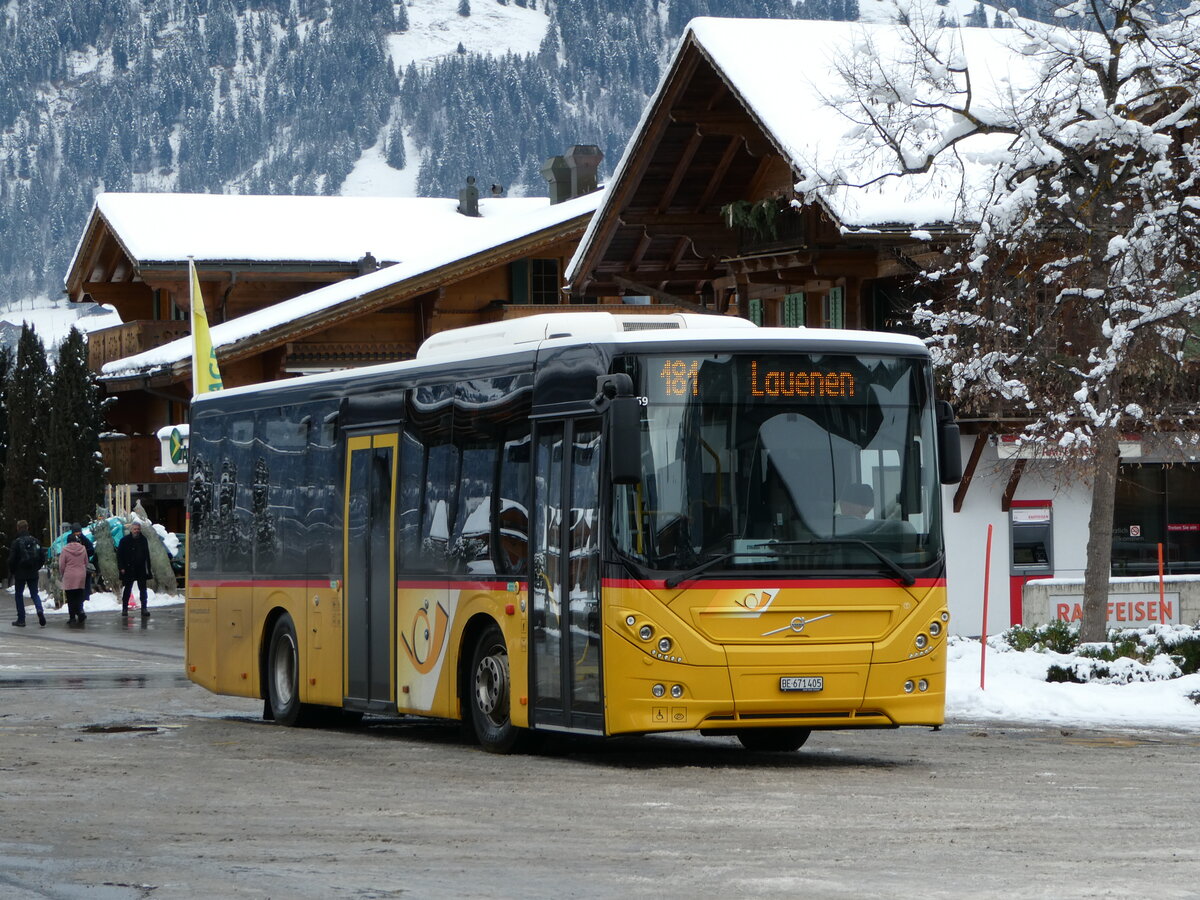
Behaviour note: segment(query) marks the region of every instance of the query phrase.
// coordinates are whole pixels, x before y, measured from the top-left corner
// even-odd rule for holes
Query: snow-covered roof
[[[804,21],[730,20],[703,18],[692,21],[690,30],[706,55],[714,62],[805,180],[823,173],[838,173],[835,180],[864,186],[817,190],[843,226],[922,225],[959,223],[976,211],[959,205],[959,188],[965,179],[970,191],[989,185],[994,161],[1011,138],[1005,135],[981,136],[960,148],[961,166],[947,155],[927,174],[878,178],[898,169],[893,152],[875,141],[875,152],[861,154],[852,149],[850,138],[871,136],[847,116],[846,87],[838,68],[867,53],[882,68],[906,56],[905,31],[894,25]],[[972,104],[977,113],[1003,109],[1012,90],[1021,95],[1036,85],[1041,73],[1035,61],[1021,52],[1028,39],[1017,29],[962,28],[941,30],[942,37],[958,42],[958,49],[971,72]],[[903,93],[907,69],[895,65],[895,83]],[[762,47],[772,45],[788,48],[786,53],[763,54]],[[955,124],[947,111],[942,131]]]
[[[609,202],[615,202],[635,151],[654,111],[660,108],[681,60],[692,44],[710,62],[797,173],[814,185],[812,196],[820,200],[843,228],[866,230],[896,226],[914,229],[974,221],[970,196],[988,186],[996,159],[1010,139],[1003,135],[981,135],[962,144],[956,160],[948,153],[927,174],[881,177],[898,169],[891,149],[878,144],[870,151],[859,151],[855,145],[871,135],[851,118],[845,81],[840,72],[851,60],[874,56],[883,68],[904,55],[904,30],[895,25],[832,21],[694,18],[610,180]],[[1010,92],[1022,93],[1035,84],[1041,72],[1035,61],[1022,53],[1023,34],[1017,29],[943,28],[945,39],[959,41],[960,55],[971,65],[973,108],[982,112],[1003,109]],[[566,274],[569,283],[578,276],[576,269],[603,220],[616,213],[605,206],[592,221]],[[835,181],[864,186],[831,188],[816,184],[818,176],[836,173]],[[941,125],[944,132],[955,125],[948,111]],[[929,119],[937,127],[936,112]]]
[[[401,261],[415,258],[433,248],[495,233],[499,224],[523,219],[550,206],[547,198],[480,198],[480,217],[469,217],[458,213],[455,199],[152,193],[101,193],[96,197],[94,213],[103,218],[132,259],[141,264],[180,262],[191,256],[198,262],[355,262],[369,252],[380,261]]]
[[[481,201],[480,208],[499,202],[524,205],[519,215],[514,205],[510,215],[487,215],[473,220],[454,212],[455,200],[408,200],[434,210],[423,231],[418,216],[402,226],[412,239],[404,247],[401,262],[361,276],[341,281],[211,327],[212,345],[219,354],[224,347],[302,319],[331,312],[358,299],[502,247],[593,214],[603,194],[602,190],[552,206],[547,199],[518,201]],[[191,358],[191,337],[171,342],[142,353],[104,364],[101,377],[123,377],[152,372]],[[436,210],[446,210],[463,225],[456,229],[446,228]]]

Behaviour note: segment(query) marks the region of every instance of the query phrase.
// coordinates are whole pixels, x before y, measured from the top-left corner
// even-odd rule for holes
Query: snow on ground
[[[121,607],[120,593],[94,592],[85,604],[84,611],[87,615],[98,612],[119,611]],[[148,587],[148,606],[152,608],[182,605],[184,598],[182,593],[159,593]],[[43,597],[44,612],[49,617],[58,616],[67,617],[69,612],[65,603],[56,609]],[[140,611],[140,599],[135,585],[130,602],[131,611]],[[27,621],[37,621],[32,605],[26,602]]]
[[[549,21],[542,11],[519,7],[513,2],[503,5],[490,0],[476,0],[470,5],[471,15],[465,18],[457,14],[459,0],[415,0],[406,8],[410,28],[406,33],[392,34],[388,39],[389,51],[397,74],[401,74],[409,62],[424,63],[456,52],[460,41],[468,52],[500,56],[509,51],[519,54],[537,53]]]
[[[374,145],[364,151],[339,189],[339,195],[347,197],[417,197],[416,186],[420,155],[407,136],[405,142],[407,165],[403,170],[397,170],[387,163],[385,155],[385,142],[382,138]]]
[[[66,337],[72,325],[85,332],[121,324],[120,316],[110,307],[104,307],[105,313],[96,315],[83,315],[96,307],[86,304],[72,304],[64,300],[56,300],[44,297],[21,300],[0,311],[0,320],[19,326],[24,322],[33,326],[45,345],[50,348]]]
[[[1115,684],[1046,683],[1045,676],[1049,664],[1069,665],[1076,657],[1062,654],[1014,651],[998,639],[990,639],[983,661],[983,686],[981,690],[981,645],[977,639],[952,638],[949,647],[946,717],[948,722],[971,722],[984,721],[1055,725],[1109,729],[1157,729],[1200,733],[1200,705],[1188,699],[1188,694],[1200,694],[1200,673],[1169,680]]]

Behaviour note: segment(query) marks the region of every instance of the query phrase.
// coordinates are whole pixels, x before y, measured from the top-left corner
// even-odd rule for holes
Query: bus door
[[[396,433],[352,436],[347,439],[345,530],[345,685],[346,706],[354,709],[387,711],[394,710],[393,605],[395,579],[393,535],[398,437]]]
[[[600,549],[599,495],[600,421],[593,418],[537,421],[535,433],[533,561],[530,593],[532,598],[531,685],[531,717],[534,727],[600,734],[604,731],[600,653],[601,618],[599,553]]]

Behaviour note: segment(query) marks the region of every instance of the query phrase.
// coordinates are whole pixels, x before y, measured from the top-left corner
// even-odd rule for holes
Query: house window
[[[510,264],[511,288],[511,304],[558,305],[562,300],[560,260],[556,258],[540,259],[518,260]]]
[[[561,281],[558,259],[532,259],[530,263],[530,294],[531,302],[536,305],[556,305],[562,300]]]
[[[844,287],[835,287],[830,289],[823,299],[823,326],[829,328],[843,328],[845,320],[844,312]]]
[[[805,308],[806,298],[804,292],[785,294],[783,305],[783,327],[800,327],[806,325],[806,313]]]

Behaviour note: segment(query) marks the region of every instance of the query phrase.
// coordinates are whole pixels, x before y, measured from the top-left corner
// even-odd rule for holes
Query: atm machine
[[[1012,625],[1022,624],[1022,601],[1024,584],[1031,578],[1044,578],[1054,575],[1053,556],[1053,536],[1052,501],[1048,500],[1012,501],[1009,512],[1010,558],[1010,616]]]

